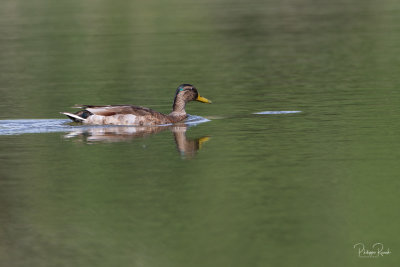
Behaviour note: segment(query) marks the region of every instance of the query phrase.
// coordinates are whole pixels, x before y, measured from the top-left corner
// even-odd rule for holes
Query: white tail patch
[[[71,118],[71,117],[76,119],[80,121],[85,121],[87,120],[77,115],[71,113],[65,112],[60,112],[63,114]]]

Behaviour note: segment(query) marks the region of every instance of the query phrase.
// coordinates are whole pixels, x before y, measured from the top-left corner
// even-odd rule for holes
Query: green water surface
[[[400,2],[392,0],[267,0],[130,1],[52,0],[3,0],[0,7],[0,119],[62,119],[61,111],[72,111],[73,104],[133,104],[145,106],[164,112],[170,112],[175,89],[181,83],[193,83],[202,95],[212,100],[215,104],[188,103],[188,113],[205,117],[212,120],[186,130],[186,139],[191,140],[208,137],[200,146],[196,143],[186,156],[177,146],[176,135],[168,130],[148,135],[91,142],[84,136],[66,138],[66,132],[8,135],[0,135],[0,266],[299,266],[396,266],[400,259],[399,175],[400,171],[400,74]],[[361,242],[368,248],[379,241],[391,254],[374,258],[360,258],[354,245]],[[261,111],[302,111],[290,114],[252,115]]]

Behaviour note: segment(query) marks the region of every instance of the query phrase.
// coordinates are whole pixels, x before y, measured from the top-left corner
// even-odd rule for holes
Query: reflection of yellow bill
[[[203,143],[207,142],[210,138],[211,137],[206,136],[204,137],[199,138],[198,142],[199,146],[199,149],[201,149]]]
[[[205,103],[213,103],[211,101],[205,98],[200,96],[199,94],[196,100],[197,101]]]

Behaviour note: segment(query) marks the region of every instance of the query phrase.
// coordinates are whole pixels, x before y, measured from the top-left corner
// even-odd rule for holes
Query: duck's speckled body
[[[117,105],[99,106],[85,105],[80,108],[84,109],[74,114],[70,113],[64,112],[61,113],[68,116],[73,121],[91,125],[132,125],[149,126],[175,123],[182,121],[187,118],[185,107],[187,102],[196,100],[205,103],[212,103],[209,100],[199,95],[196,88],[189,84],[182,84],[177,88],[173,105],[173,111],[169,114],[163,114],[148,108],[130,105]]]

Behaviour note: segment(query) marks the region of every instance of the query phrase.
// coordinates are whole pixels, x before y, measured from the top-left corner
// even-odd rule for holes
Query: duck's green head
[[[204,103],[212,103],[211,101],[201,96],[200,95],[197,90],[193,85],[189,84],[182,84],[177,88],[175,96],[174,103],[179,99],[180,100],[181,99],[185,101],[185,102],[194,101],[198,101]]]

